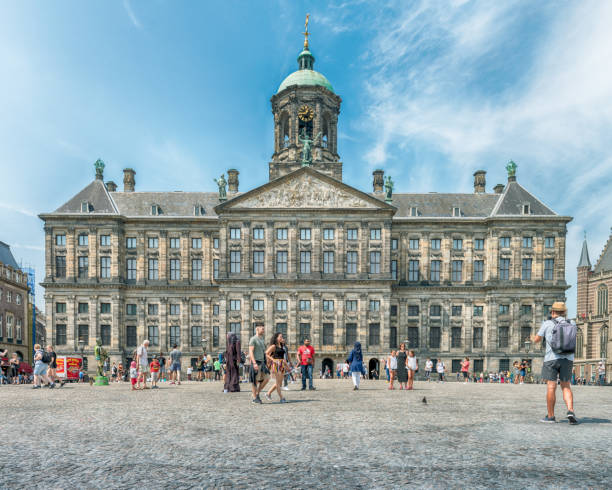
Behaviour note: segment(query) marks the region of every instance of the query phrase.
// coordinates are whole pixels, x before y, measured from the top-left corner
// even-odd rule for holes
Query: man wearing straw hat
[[[564,302],[554,302],[551,309],[551,315],[552,319],[544,321],[536,336],[531,337],[533,342],[538,342],[546,338],[546,349],[542,371],[542,378],[547,381],[547,416],[542,419],[541,422],[550,423],[555,423],[556,421],[554,413],[556,398],[557,379],[559,379],[562,388],[563,398],[568,410],[566,415],[569,423],[573,425],[578,423],[573,410],[573,396],[570,385],[574,357],[574,353],[564,352],[560,353],[554,352],[551,343],[554,327],[563,323],[567,324],[566,316],[567,310]]]

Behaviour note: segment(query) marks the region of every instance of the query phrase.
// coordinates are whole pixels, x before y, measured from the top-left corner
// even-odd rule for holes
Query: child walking
[[[407,364],[408,372],[408,385],[407,390],[413,390],[413,386],[414,378],[415,373],[418,368],[417,360],[415,356],[415,352],[411,349],[408,354]]]
[[[159,360],[155,354],[150,364],[151,378],[152,389],[158,389],[157,383],[159,378],[159,373],[161,365],[160,364]]]
[[[138,370],[137,366],[136,361],[132,361],[130,366],[130,370],[131,390],[135,391],[135,390],[139,389],[136,386],[136,385],[138,378]]]

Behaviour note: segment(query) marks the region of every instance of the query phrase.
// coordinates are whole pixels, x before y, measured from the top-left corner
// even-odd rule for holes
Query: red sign
[[[58,377],[63,378],[67,380],[79,380],[79,371],[82,364],[82,358],[78,357],[64,356],[58,356],[56,360],[57,364],[57,372]]]
[[[56,369],[56,373],[58,377],[63,378],[65,377],[65,357],[59,355],[56,359],[57,368]]]

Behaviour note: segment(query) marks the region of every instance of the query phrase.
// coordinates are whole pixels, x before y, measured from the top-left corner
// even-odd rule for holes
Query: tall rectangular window
[[[202,260],[200,259],[192,259],[191,264],[191,279],[194,280],[202,280]]]
[[[111,344],[111,326],[109,325],[101,325],[100,328],[100,334],[103,347],[104,346],[110,346]]]
[[[240,311],[241,309],[241,300],[237,299],[233,299],[231,300],[230,301],[230,311]]]
[[[499,267],[499,279],[502,280],[509,280],[510,263],[510,259],[504,258],[500,258]]]
[[[354,344],[357,340],[357,325],[353,323],[347,323],[345,326],[346,333],[345,334],[345,345],[349,346],[353,346]]]
[[[508,359],[499,359],[499,371],[508,371],[510,367],[510,360]]]
[[[254,251],[253,254],[253,273],[256,274],[263,274],[264,272],[264,251]]]
[[[325,345],[333,345],[334,343],[334,324],[332,323],[324,323],[323,326],[323,340],[322,344]]]
[[[498,344],[499,348],[507,348],[509,344],[509,327],[499,327],[499,331]]]
[[[174,237],[170,238],[170,248],[173,249],[179,249],[180,247],[180,238],[178,237]]]
[[[453,249],[456,250],[462,250],[463,240],[458,238],[454,238],[453,241]]]
[[[81,246],[88,246],[88,235],[86,234],[80,234],[78,237],[78,245]]]
[[[499,315],[508,315],[509,313],[509,305],[507,304],[500,304],[499,307]]]
[[[397,348],[397,327],[390,327],[389,334],[389,349],[393,349]]]
[[[370,300],[369,303],[369,311],[372,312],[379,312],[380,310],[380,301],[378,300]]]
[[[218,237],[214,237],[213,240],[213,249],[217,250],[218,248],[219,250],[219,239]]]
[[[533,240],[532,237],[523,237],[522,242],[522,247],[525,248],[532,248],[532,244]]]
[[[137,238],[135,237],[130,237],[126,238],[126,248],[129,249],[136,249],[137,247]]]
[[[530,340],[531,334],[531,327],[529,326],[522,326],[520,332],[520,343],[519,348],[521,349],[525,348],[525,341]]]
[[[461,340],[461,335],[462,331],[461,327],[452,327],[451,330],[451,348],[460,348],[462,343]]]
[[[476,317],[482,317],[483,315],[483,306],[481,305],[475,305],[473,308],[473,316]]]
[[[213,279],[218,279],[219,277],[219,259],[213,259]]]
[[[545,240],[545,248],[549,248],[550,249],[555,247],[555,237],[546,237]]]
[[[483,346],[483,328],[481,327],[475,327],[473,330],[473,347],[476,348],[482,348]]]
[[[126,347],[133,347],[137,345],[137,327],[135,326],[126,326]]]
[[[288,229],[286,228],[277,228],[276,231],[277,236],[277,240],[287,240],[288,238]]]
[[[391,250],[398,250],[399,240],[396,238],[392,238],[391,241]]]
[[[66,235],[64,234],[59,234],[55,236],[55,245],[58,246],[66,246]]]
[[[170,315],[175,316],[181,315],[180,314],[180,304],[170,304]]]
[[[263,311],[264,309],[264,300],[262,299],[256,299],[252,302],[253,304],[252,305],[253,311]]]
[[[310,273],[311,271],[311,252],[309,251],[301,251],[300,254],[300,272],[303,273]]]
[[[62,302],[58,302],[57,304],[56,302],[56,313],[66,313],[66,303]]]
[[[238,338],[240,338],[241,330],[241,323],[239,322],[230,322],[229,327],[229,333],[233,333],[236,334]]]
[[[85,302],[79,302],[78,305],[78,313],[81,314],[85,314],[89,312],[89,304]]]
[[[380,345],[380,324],[378,323],[370,323],[369,326],[368,345],[375,346]]]
[[[509,248],[510,246],[510,237],[504,236],[506,237],[500,237],[499,240],[499,247],[502,248]]]
[[[175,325],[171,325],[173,326],[170,326],[170,334],[169,343],[171,347],[175,345],[180,345],[180,326]]]
[[[310,311],[311,309],[311,301],[309,300],[300,300],[299,303],[299,310],[302,311]]]
[[[336,231],[332,228],[325,228],[323,231],[323,239],[326,240],[333,240],[334,238],[335,233],[333,232]]]
[[[348,251],[346,256],[347,258],[347,274],[356,274],[357,272],[358,256],[358,252],[354,251]]]
[[[148,248],[151,249],[157,249],[159,246],[159,238],[157,237],[148,237]]]
[[[420,246],[420,240],[417,238],[411,238],[409,241],[409,249],[412,250],[418,250]]]
[[[310,339],[310,323],[300,323],[299,326],[299,339],[298,337],[299,344],[303,344],[304,339]]]
[[[460,317],[462,314],[462,306],[460,305],[452,305],[451,308],[451,316],[456,317]]]
[[[484,250],[485,239],[478,239],[478,238],[474,240],[474,250],[478,250],[480,251]]]
[[[407,348],[410,349],[415,349],[419,348],[419,328],[417,327],[408,327],[408,344]]]
[[[79,326],[78,324],[78,342],[87,345],[89,344],[89,325],[80,324]]]
[[[554,259],[545,259],[544,262],[544,280],[553,280],[554,268]]]
[[[285,340],[285,342],[287,342],[288,334],[287,323],[285,322],[278,322],[280,323],[276,323],[276,332],[280,332]]]
[[[441,315],[441,305],[430,305],[430,317],[440,317]]]
[[[378,251],[374,251],[370,252],[370,274],[379,274],[380,272],[380,267],[381,253]]]
[[[235,274],[239,274],[241,271],[241,252],[239,251],[231,251],[230,254],[230,273]]]
[[[435,349],[439,349],[440,347],[441,334],[440,327],[430,327],[429,334],[429,347]]]
[[[101,235],[100,238],[100,246],[111,246],[111,239],[110,235]]]
[[[191,248],[194,249],[201,249],[202,247],[202,238],[192,238],[191,241]]]
[[[110,314],[111,312],[111,304],[106,302],[102,302],[104,303],[100,303],[100,313],[103,314]]]
[[[66,337],[66,325],[64,324],[56,324],[55,333],[56,334],[55,339],[55,344],[58,345],[66,345],[67,342]]]
[[[323,300],[323,311],[334,311],[334,300]]]
[[[219,327],[217,326],[213,326],[212,332],[213,336],[212,343],[214,348],[219,346]]]
[[[192,326],[191,329],[191,347],[200,347],[202,344],[202,327],[200,326]]]
[[[137,260],[132,258],[130,258],[126,260],[126,276],[127,280],[136,280],[137,274]]]
[[[379,228],[374,228],[370,229],[370,239],[373,240],[380,240],[381,238],[381,229]]]
[[[440,280],[440,271],[441,261],[437,260],[432,260],[431,262],[430,275],[430,280],[433,282],[439,282]]]
[[[301,228],[300,231],[300,240],[310,240],[311,238],[311,229],[309,228]]]
[[[276,311],[279,312],[283,312],[287,311],[288,301],[286,300],[282,300],[278,299],[280,300],[276,300]]]
[[[157,304],[149,303],[147,306],[147,314],[153,316],[154,316],[158,315],[159,311],[159,305]]]
[[[323,255],[323,273],[327,274],[331,274],[334,273],[334,252],[332,251],[325,251]]]
[[[408,305],[408,309],[407,313],[409,317],[418,317],[419,315],[419,306],[417,305]]]
[[[148,339],[149,341],[152,346],[159,346],[159,327],[157,326],[148,326],[147,332],[148,334]]]
[[[391,271],[391,279],[396,280],[397,280],[397,275],[398,261],[396,260],[392,260],[390,261]]]
[[[219,304],[214,304],[213,307],[213,316],[219,316]]]
[[[126,315],[134,316],[137,315],[137,305],[135,304],[126,304]]]
[[[287,274],[288,270],[288,251],[277,251],[276,256],[276,272],[279,274]]]
[[[346,311],[351,311],[356,312],[358,308],[358,300],[346,300],[345,305]]]
[[[475,260],[474,262],[473,277],[473,281],[476,282],[482,282],[484,279],[484,261],[482,260]]]
[[[459,260],[453,260],[451,264],[451,280],[454,282],[461,282],[462,280],[462,269],[463,261]]]
[[[202,314],[202,306],[203,305],[194,303],[195,304],[191,304],[191,315],[196,316],[198,316]]]
[[[530,258],[528,259],[522,259],[522,280],[531,280],[532,272],[532,259]]]
[[[55,274],[57,278],[65,278],[66,276],[66,257],[64,256],[56,256],[55,259]]]
[[[148,279],[151,280],[159,280],[158,260],[159,259],[148,259]]]
[[[358,229],[356,228],[351,228],[347,229],[347,240],[349,240],[353,241],[358,239]]]
[[[89,266],[88,261],[88,256],[79,256],[78,259],[78,277],[80,278],[84,278],[88,277]]]
[[[440,239],[435,238],[430,240],[430,248],[433,250],[440,250],[441,248],[441,239]]]
[[[408,273],[408,280],[411,282],[415,282],[419,281],[420,277],[419,268],[419,260],[410,260],[409,262]]]
[[[170,279],[173,280],[180,280],[180,260],[178,259],[171,259],[170,262]]]
[[[240,240],[241,238],[241,229],[238,227],[230,227],[230,240]]]
[[[257,227],[253,228],[253,239],[256,240],[264,240],[265,234],[264,228],[260,227]]]

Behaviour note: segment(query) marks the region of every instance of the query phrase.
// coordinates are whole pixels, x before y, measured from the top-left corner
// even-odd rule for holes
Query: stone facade
[[[78,351],[80,344],[90,356],[97,336],[102,338],[114,361],[125,360],[145,337],[152,341],[152,352],[167,352],[175,341],[180,344],[187,362],[201,352],[201,338],[205,338],[208,351],[223,352],[226,332],[239,332],[245,345],[256,321],[265,321],[268,337],[274,329],[284,331],[292,352],[307,335],[317,350],[317,369],[342,361],[356,339],[362,343],[370,369],[381,369],[381,360],[405,339],[420,357],[443,358],[450,372],[464,355],[473,359],[475,370],[498,371],[525,357],[541,363],[542,351],[526,353],[523,340],[537,328],[553,301],[565,299],[565,226],[572,218],[557,215],[521,186],[512,172],[506,185],[497,185],[494,193],[486,193],[485,171],[476,171],[474,194],[398,193],[385,203],[383,170],[374,171],[371,194],[342,183],[342,164],[337,152],[337,123],[341,100],[313,69],[309,50],[299,56],[301,75],[286,80],[307,80],[290,86],[284,82],[271,100],[274,117],[274,152],[269,167],[270,182],[242,194],[238,188],[238,173],[232,168],[227,199],[222,202],[216,192],[155,193],[135,191],[134,170],[126,169],[124,192],[117,192],[115,184],[105,185],[100,176],[55,212],[44,214],[46,241],[46,314],[49,330],[59,353]],[[312,161],[302,164],[300,132],[312,136]]]
[[[583,248],[577,271],[577,314],[576,323],[578,327],[577,338],[577,348],[574,365],[576,376],[591,381],[597,380],[599,361],[604,360],[606,367],[606,381],[610,382],[612,378],[612,362],[610,358],[612,351],[612,340],[609,334],[609,326],[612,319],[608,299],[608,293],[612,285],[612,235],[606,244],[602,253],[594,267],[590,263],[586,238],[583,243]]]
[[[9,350],[9,357],[14,351],[26,363],[30,363],[32,350],[30,330],[28,322],[28,307],[29,303],[27,279],[27,274],[21,271],[12,254],[8,245],[0,241],[0,350]]]

